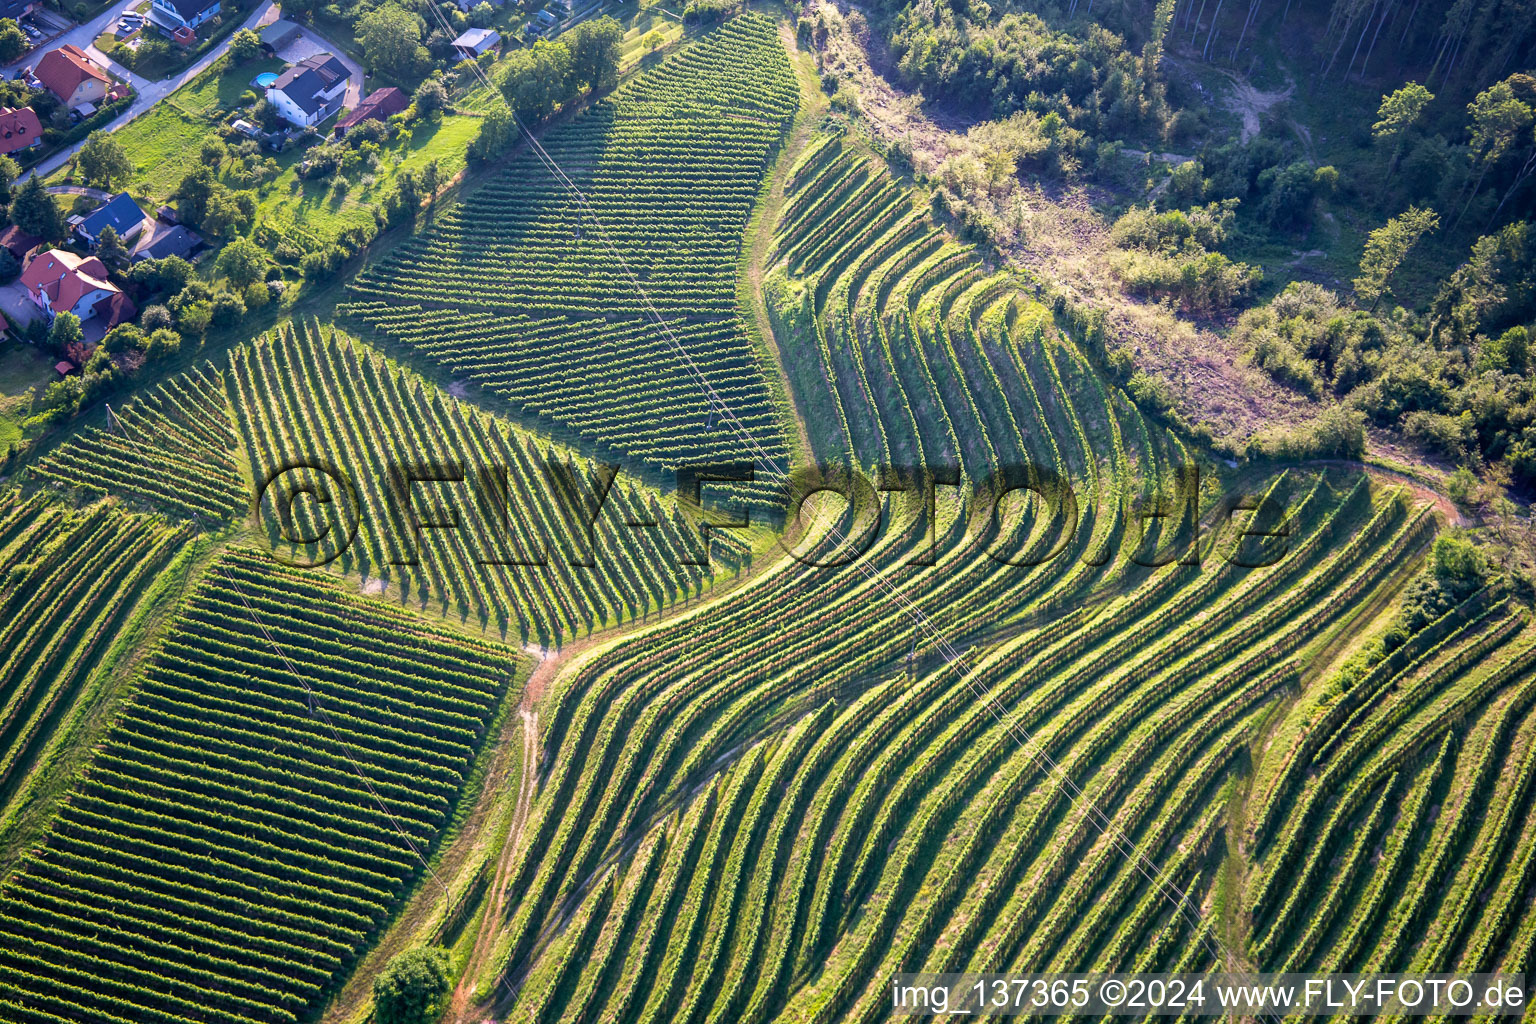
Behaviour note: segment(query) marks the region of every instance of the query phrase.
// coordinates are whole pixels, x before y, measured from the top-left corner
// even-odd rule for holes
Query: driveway
[[[79,26],[55,40],[50,49],[71,42],[85,50],[93,61],[110,70],[112,74],[133,84],[136,94],[131,106],[105,128],[109,131],[115,131],[142,114],[205,69],[227,50],[232,33],[190,67],[176,75],[153,81],[137,75],[110,59],[93,45],[93,41],[127,9],[135,5],[140,0],[124,0],[85,25]],[[55,153],[21,176],[20,181],[35,174],[46,176],[67,162],[83,145],[83,140],[69,148]],[[272,0],[265,1],[245,19],[240,28],[255,28],[277,19],[277,10]],[[40,58],[37,54],[26,58],[6,68],[7,74]]]
[[[42,312],[32,300],[25,287],[18,280],[5,285],[0,285],[0,312],[10,324],[18,326],[28,323],[42,315]]]

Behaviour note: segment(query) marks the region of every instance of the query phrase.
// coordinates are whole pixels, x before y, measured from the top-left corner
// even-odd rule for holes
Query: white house
[[[220,12],[220,0],[152,0],[149,12],[149,21],[169,34],[184,29],[194,30]]]
[[[348,71],[338,58],[328,53],[320,53],[307,58],[285,69],[266,91],[266,96],[284,119],[297,126],[306,127],[320,123],[340,109],[348,84]]]

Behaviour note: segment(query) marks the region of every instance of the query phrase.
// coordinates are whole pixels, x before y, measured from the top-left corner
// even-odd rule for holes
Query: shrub
[[[146,333],[152,333],[158,330],[171,328],[173,324],[172,314],[166,306],[157,304],[145,307],[140,316],[140,326]]]
[[[446,951],[419,947],[404,951],[393,958],[374,980],[373,990],[376,1024],[430,1024],[441,1013],[449,988]]]
[[[1255,435],[1248,443],[1248,455],[1290,459],[1338,458],[1357,459],[1364,455],[1366,446],[1365,415],[1357,410],[1342,406],[1335,406],[1324,411],[1309,423],[1291,428],[1273,428]]]
[[[229,291],[221,291],[213,298],[210,314],[210,322],[216,327],[231,327],[238,323],[246,314],[246,306],[240,295]]]

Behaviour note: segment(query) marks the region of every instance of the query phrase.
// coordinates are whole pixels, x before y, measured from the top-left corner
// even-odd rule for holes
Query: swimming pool
[[[256,76],[253,83],[260,88],[264,89],[275,83],[279,76],[275,73],[271,72],[265,72]]]

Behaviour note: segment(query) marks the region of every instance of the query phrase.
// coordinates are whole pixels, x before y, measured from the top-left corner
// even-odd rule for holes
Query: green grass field
[[[319,238],[329,238],[351,226],[374,223],[373,209],[387,196],[402,169],[418,174],[433,160],[438,160],[440,179],[445,182],[464,169],[466,148],[478,131],[479,119],[471,116],[445,115],[432,122],[415,125],[410,139],[386,144],[380,151],[380,167],[375,171],[359,170],[346,176],[350,187],[343,198],[336,198],[333,179],[303,180],[297,174],[297,161],[291,161],[280,176],[260,190],[257,222],[282,232],[302,231]]]
[[[22,422],[30,411],[34,397],[45,385],[56,377],[51,362],[44,353],[30,344],[14,341],[2,341],[0,345],[0,452],[22,439]]]

